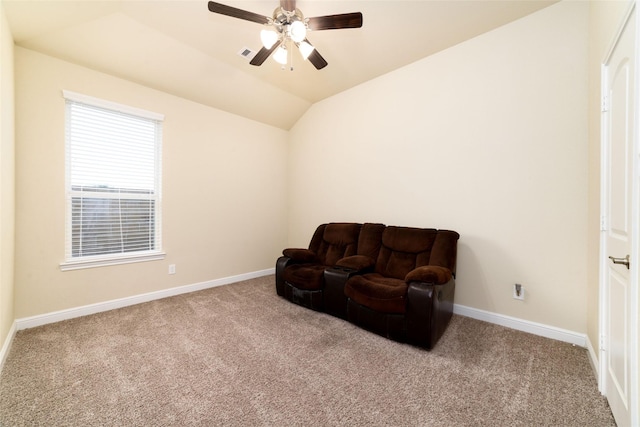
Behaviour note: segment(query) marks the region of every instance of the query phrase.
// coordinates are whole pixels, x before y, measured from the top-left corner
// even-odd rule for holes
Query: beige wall
[[[590,76],[589,87],[589,212],[588,258],[587,311],[588,324],[587,333],[589,340],[599,356],[599,244],[600,234],[599,230],[600,216],[600,132],[601,72],[601,66],[626,13],[629,9],[630,1],[610,1],[590,1],[589,46],[589,72]]]
[[[395,225],[447,228],[460,232],[456,303],[582,333],[586,333],[588,102],[588,2],[563,2],[314,105],[290,132],[289,246],[305,246],[318,223],[329,221],[372,221]],[[515,282],[525,285],[526,301],[512,299],[512,287]]]
[[[15,231],[14,162],[14,151],[15,147],[14,130],[14,103],[13,40],[5,17],[3,5],[0,3],[0,349],[5,343],[14,321],[14,241]]]
[[[15,318],[21,318],[94,303],[271,268],[286,241],[286,168],[287,132],[65,62],[22,48],[15,48],[16,87],[16,223]],[[64,272],[60,271],[59,264],[64,258],[64,229],[65,217],[64,194],[65,170],[64,110],[63,89],[164,114],[163,141],[163,243],[167,255],[165,260]],[[168,276],[168,264],[176,264],[177,274]]]
[[[2,16],[1,125],[2,134],[0,187],[2,254],[0,269],[0,343],[16,317],[23,317],[271,267],[283,245],[306,245],[313,229],[319,222],[336,220],[381,221],[391,224],[454,228],[461,232],[457,303],[587,333],[592,344],[597,346],[598,324],[599,120],[599,64],[629,2],[621,1],[562,3],[315,105],[290,133],[289,163],[283,131],[25,50],[17,48],[18,231],[14,317],[13,302],[13,85],[12,81],[13,43]],[[63,225],[64,141],[61,89],[72,90],[166,114],[164,154],[164,239],[167,257],[164,261],[61,273],[58,267],[63,251]],[[515,281],[525,284],[528,299],[523,303],[510,299],[510,288]],[[586,89],[587,15],[589,11],[588,95]],[[178,265],[175,277],[166,275],[170,263]],[[286,189],[284,172],[288,164],[291,185]]]

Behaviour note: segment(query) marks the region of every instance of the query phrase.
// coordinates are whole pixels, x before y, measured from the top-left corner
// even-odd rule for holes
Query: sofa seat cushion
[[[285,268],[283,272],[283,277],[284,281],[299,289],[312,290],[319,290],[323,289],[324,279],[324,271],[326,266],[318,264],[294,264]]]
[[[397,279],[383,276],[377,273],[368,274],[350,277],[345,286],[345,295],[356,303],[369,308],[375,311],[386,313],[405,313],[406,309],[406,299],[408,286],[404,280]]]

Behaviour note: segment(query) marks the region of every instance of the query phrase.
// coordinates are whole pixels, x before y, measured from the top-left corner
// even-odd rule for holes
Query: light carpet
[[[445,334],[431,352],[377,336],[339,319],[292,304],[276,295],[273,275],[17,332],[0,378],[0,425],[8,426],[340,426],[615,426],[605,399],[599,394],[586,349],[456,315]]]

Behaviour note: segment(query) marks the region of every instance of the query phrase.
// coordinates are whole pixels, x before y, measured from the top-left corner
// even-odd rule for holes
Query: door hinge
[[[601,112],[608,112],[610,108],[610,97],[607,95],[606,95],[602,97],[601,104]]]
[[[607,229],[607,217],[603,215],[600,219],[600,231],[606,231]]]

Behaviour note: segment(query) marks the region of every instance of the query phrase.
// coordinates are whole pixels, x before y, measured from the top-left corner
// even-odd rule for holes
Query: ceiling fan
[[[280,6],[275,9],[272,18],[233,7],[211,1],[208,2],[208,8],[211,12],[262,24],[268,27],[261,31],[261,39],[263,46],[249,63],[259,67],[273,52],[275,60],[284,66],[288,60],[288,51],[293,45],[297,46],[304,59],[308,59],[319,71],[329,64],[313,46],[306,37],[307,31],[353,28],[362,28],[362,16],[360,12],[305,18],[301,11],[296,8],[296,0],[280,0]]]

